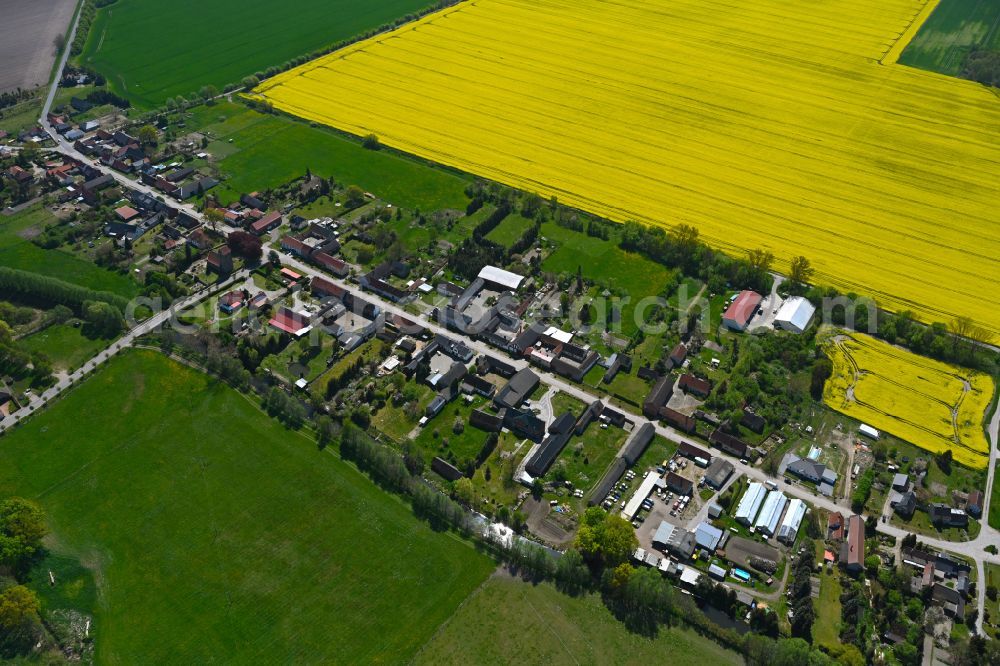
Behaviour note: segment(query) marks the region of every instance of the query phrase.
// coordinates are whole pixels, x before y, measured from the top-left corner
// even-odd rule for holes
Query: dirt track
[[[0,93],[18,88],[29,89],[47,82],[55,57],[54,41],[57,35],[65,35],[72,19],[75,6],[74,0],[0,0]]]

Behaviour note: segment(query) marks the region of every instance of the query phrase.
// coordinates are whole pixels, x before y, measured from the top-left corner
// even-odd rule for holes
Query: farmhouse
[[[643,414],[650,419],[655,419],[658,415],[661,408],[664,407],[672,394],[674,382],[672,378],[666,376],[658,379],[656,383],[648,395],[643,405]]]
[[[777,312],[774,322],[775,327],[798,334],[805,331],[813,317],[815,312],[815,306],[802,296],[795,296],[786,299]]]
[[[691,495],[693,487],[693,482],[673,472],[668,472],[665,478],[666,489],[674,492],[680,496]]]
[[[236,311],[244,305],[242,292],[236,291],[230,291],[219,298],[218,303],[218,307],[226,313],[231,314]]]
[[[721,450],[739,458],[746,458],[749,448],[747,444],[737,437],[728,434],[717,428],[709,435],[709,441]]]
[[[313,294],[318,297],[323,298],[332,298],[343,299],[347,292],[347,290],[332,282],[324,278],[316,276],[312,279],[310,287]]]
[[[708,396],[711,391],[711,385],[707,380],[699,378],[691,374],[686,374],[681,375],[678,385],[684,392],[693,394],[703,398]]]
[[[532,393],[540,382],[539,376],[529,369],[525,368],[514,374],[505,386],[499,391],[494,399],[494,403],[498,409],[519,407]]]
[[[983,505],[983,492],[977,489],[970,492],[967,499],[966,510],[968,514],[977,518],[981,516]]]
[[[533,477],[539,477],[544,475],[567,443],[572,435],[575,418],[568,412],[558,417],[549,428],[549,436],[544,440],[539,448],[525,466],[525,470]]]
[[[732,463],[722,458],[717,457],[708,468],[705,473],[705,481],[707,485],[717,490],[721,489],[731,476],[735,469]]]
[[[696,428],[696,420],[693,416],[687,415],[669,407],[665,406],[660,408],[658,416],[664,421],[670,425],[682,431],[690,434],[694,432]]]
[[[677,453],[681,456],[694,460],[700,458],[708,462],[712,460],[713,456],[708,451],[689,443],[683,440],[678,446]]]
[[[968,514],[964,511],[959,509],[955,509],[945,504],[934,503],[930,505],[928,512],[933,524],[940,527],[951,527],[966,528],[968,525]]]
[[[912,490],[903,492],[894,490],[890,492],[889,501],[890,508],[894,509],[896,513],[905,518],[909,518],[916,509],[916,495]]]
[[[860,515],[852,514],[847,522],[847,537],[841,547],[840,562],[850,573],[858,573],[862,571],[864,566],[865,552],[864,529],[865,531],[864,519]]]
[[[762,301],[762,296],[756,292],[745,290],[740,293],[730,305],[725,312],[723,316],[723,324],[730,329],[737,331],[744,331],[751,320],[756,313]]]
[[[276,312],[274,317],[269,322],[270,326],[281,332],[286,333],[299,337],[307,332],[311,328],[309,324],[310,318],[308,314],[295,312],[286,307],[282,307]]]
[[[504,426],[511,430],[515,435],[529,439],[535,442],[540,442],[543,438],[545,434],[545,422],[540,419],[532,413],[513,408],[501,409],[504,416]]]
[[[643,454],[655,435],[655,428],[649,423],[645,423],[633,431],[626,443],[622,455],[622,459],[626,462],[628,466],[634,465]],[[605,412],[609,411],[605,408]]]

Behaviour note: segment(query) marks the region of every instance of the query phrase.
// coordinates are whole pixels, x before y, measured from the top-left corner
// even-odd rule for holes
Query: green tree
[[[99,301],[90,301],[84,304],[83,318],[100,336],[108,338],[116,336],[123,330],[125,325],[124,318],[121,312],[111,304]]]
[[[355,208],[361,206],[365,201],[364,191],[358,185],[349,185],[345,192],[345,203],[351,208]]]
[[[377,135],[371,133],[363,137],[362,142],[363,147],[370,150],[379,150],[381,147],[380,141]]]
[[[158,136],[156,128],[153,126],[148,124],[141,127],[138,131],[137,137],[143,146],[155,146],[158,141]]]
[[[463,477],[455,482],[454,489],[456,499],[467,506],[472,506],[475,499],[475,491],[471,480]]]
[[[789,278],[794,286],[801,286],[809,283],[814,273],[811,263],[806,257],[800,255],[793,258],[790,263]]]
[[[41,545],[41,540],[47,532],[44,513],[38,505],[28,500],[14,497],[0,503],[0,565],[15,569],[22,565],[37,552]]]
[[[757,271],[765,273],[769,271],[774,261],[774,256],[771,252],[761,248],[753,249],[747,251],[747,260],[751,268]]]
[[[21,585],[14,585],[0,592],[0,648],[0,652],[20,652],[30,649],[37,639],[41,632],[41,623],[39,615],[39,600],[33,591]]]

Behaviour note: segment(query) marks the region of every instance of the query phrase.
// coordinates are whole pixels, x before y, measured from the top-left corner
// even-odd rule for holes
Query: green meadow
[[[36,500],[47,512],[51,534],[46,543],[54,556],[85,564],[97,584],[93,629],[97,663],[344,663],[407,662],[494,568],[494,562],[452,534],[436,532],[413,516],[409,507],[348,465],[330,448],[319,451],[310,437],[284,429],[244,395],[153,352],[131,352],[115,360],[60,401],[0,439],[0,496],[18,495]]]
[[[283,3],[266,0],[214,0],[210,3],[197,0],[121,0],[98,11],[79,61],[105,75],[112,90],[129,98],[137,107],[146,109],[161,106],[169,97],[189,96],[208,83],[218,88],[294,58],[337,43],[418,11],[429,4],[428,0],[291,0]]]

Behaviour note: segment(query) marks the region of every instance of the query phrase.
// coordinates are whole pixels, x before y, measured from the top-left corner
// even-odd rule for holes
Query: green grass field
[[[122,0],[98,12],[80,61],[105,74],[112,90],[128,97],[139,108],[152,108],[177,95],[188,96],[207,83],[219,88],[270,67],[373,29],[428,6],[428,0],[295,0],[279,3],[262,0],[216,0],[207,3],[196,0]]]
[[[42,352],[50,359],[57,370],[75,370],[109,344],[108,340],[97,338],[91,338],[83,334],[82,327],[68,324],[55,324],[18,341],[18,346],[30,352]]]
[[[636,307],[644,299],[661,295],[672,276],[669,269],[642,256],[620,250],[614,237],[608,241],[586,235],[549,222],[543,225],[540,236],[556,243],[557,249],[543,261],[542,270],[558,274],[563,273],[575,275],[579,267],[584,276],[615,291],[619,290],[628,296],[629,301],[625,302],[621,311],[621,332],[626,336],[632,335],[638,328],[636,321]],[[652,308],[646,311],[646,318],[652,314]]]
[[[34,499],[46,509],[52,534],[47,544],[56,555],[81,561],[93,571],[99,592],[93,631],[98,663],[204,663],[235,660],[243,663],[406,662],[496,566],[457,537],[436,531],[414,518],[408,506],[341,461],[332,448],[319,452],[310,437],[285,430],[243,395],[152,352],[134,352],[118,358],[55,405],[0,440],[0,496],[19,495]]]
[[[139,293],[139,285],[127,275],[107,270],[91,262],[59,250],[44,250],[30,241],[31,235],[43,229],[45,225],[57,221],[51,212],[39,203],[10,216],[0,215],[0,265],[12,268],[39,273],[93,289],[113,292],[127,298]]]
[[[674,666],[711,664],[715,666],[744,663],[739,656],[693,631],[677,628],[663,629],[652,639],[629,632],[607,609],[596,595],[573,597],[564,595],[549,584],[534,585],[497,575],[480,588],[417,655],[415,664],[498,664],[531,663],[554,665],[669,663]]]
[[[942,0],[902,54],[899,63],[953,76],[960,74],[966,54],[974,46],[991,49],[1000,49],[1000,0]]]
[[[502,220],[486,237],[489,240],[508,248],[521,238],[524,232],[535,223],[531,220],[526,218],[519,214],[511,214]]]
[[[465,208],[467,201],[464,190],[468,180],[456,175],[386,151],[372,151],[327,129],[311,126],[285,117],[258,113],[240,104],[222,102],[216,105],[198,107],[186,123],[187,129],[205,131],[214,139],[207,149],[211,155],[225,155],[218,163],[218,169],[228,178],[214,192],[224,201],[237,200],[242,193],[267,189],[304,175],[307,169],[324,177],[332,176],[340,183],[355,184],[395,205],[427,211],[446,208]]]

